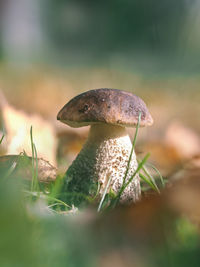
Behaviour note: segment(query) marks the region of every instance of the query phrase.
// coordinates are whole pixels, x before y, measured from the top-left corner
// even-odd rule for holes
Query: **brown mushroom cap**
[[[72,127],[78,127],[87,126],[93,124],[103,123],[121,126],[126,127],[134,127],[137,125],[139,113],[141,112],[141,119],[140,126],[149,126],[153,124],[153,120],[143,100],[137,96],[129,92],[113,89],[101,88],[103,89],[96,89],[85,92],[75,97],[66,104],[60,111],[57,116],[57,119],[66,124]]]

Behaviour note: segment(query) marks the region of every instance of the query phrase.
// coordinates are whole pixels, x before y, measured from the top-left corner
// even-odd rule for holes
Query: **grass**
[[[146,165],[151,167],[157,174],[159,179],[160,179],[162,187],[163,189],[165,186],[165,182],[160,172],[153,164],[149,163],[146,164]]]
[[[59,193],[62,186],[62,177],[58,174],[56,181],[49,184],[43,184],[39,182],[38,177],[38,159],[37,152],[33,137],[33,129],[31,125],[30,132],[30,142],[32,151],[31,164],[31,173],[32,178],[30,182],[22,181],[22,185],[23,187],[22,191],[25,197],[26,203],[30,205],[33,205],[42,200],[46,206],[54,212],[62,210],[67,211],[71,209],[71,206],[68,205],[63,201],[59,199]],[[27,154],[24,152],[19,154],[19,156],[11,165],[6,172],[2,180],[5,180],[16,176],[15,171],[16,168],[20,168],[26,172],[27,162],[28,158]],[[4,135],[1,139],[2,143]],[[27,185],[28,182],[28,187]]]
[[[108,189],[110,185],[111,180],[111,176],[108,180],[108,181],[103,194],[98,207],[97,212],[100,212],[104,201],[105,199],[105,197],[107,193]]]
[[[0,140],[0,146],[5,136],[5,134],[3,134]]]
[[[142,166],[142,169],[145,175],[144,176],[141,172],[139,175],[141,179],[145,182],[154,190],[158,193],[160,193],[160,191],[156,183],[154,178],[153,177],[148,171],[145,166]],[[146,178],[145,176],[146,174]],[[147,178],[148,176],[148,180]]]
[[[40,192],[38,180],[38,163],[37,152],[36,147],[33,141],[33,130],[31,125],[30,132],[30,137],[32,153],[32,175],[31,188],[31,192],[37,191],[39,195]]]
[[[132,175],[127,182],[127,178],[133,153],[136,143],[138,133],[141,119],[141,113],[139,113],[138,120],[130,154],[128,159],[127,168],[123,179],[123,183],[118,193],[114,193],[109,187],[110,186],[111,178],[109,179],[102,196],[99,202],[97,210],[98,212],[102,211],[106,209],[115,208],[119,203],[119,201],[124,191],[129,185],[132,181],[136,175],[139,175],[142,181],[152,189],[158,193],[160,193],[160,189],[159,189],[153,176],[149,173],[148,168],[144,165],[150,166],[158,175],[160,179],[163,187],[164,186],[164,182],[162,177],[159,171],[152,165],[146,164],[148,159],[150,155],[149,153],[140,161],[138,161],[138,167]],[[40,199],[46,202],[46,205],[54,211],[69,211],[72,207],[60,199],[60,193],[62,186],[63,181],[63,177],[58,175],[58,176],[55,182],[49,185],[45,185],[38,182],[38,161],[37,150],[34,142],[33,133],[33,129],[31,125],[30,132],[30,141],[32,153],[31,165],[31,169],[32,177],[30,185],[30,189],[25,188],[23,191],[27,197],[29,196],[30,203],[33,203]],[[96,203],[96,199],[98,195],[99,189],[99,185],[96,193],[93,198],[88,195],[84,196],[84,199],[88,201],[88,203]],[[6,173],[6,177],[10,177],[18,164],[18,162],[14,162],[10,167]],[[22,160],[21,168],[23,168],[23,158],[26,159],[27,155],[23,152],[21,162]],[[1,138],[0,143],[2,143],[4,136],[4,134]],[[65,192],[68,194],[75,194],[73,193]]]
[[[142,261],[144,267],[171,266],[184,267],[191,263],[194,267],[199,265],[199,236],[196,227],[184,218],[173,220],[173,217],[166,218],[166,244],[162,244],[159,240],[158,246],[154,243],[146,244],[143,239],[138,239],[140,232],[136,238],[136,244],[123,229],[127,225],[122,223],[131,217],[123,217],[121,222],[118,222],[113,218],[111,226],[107,225],[106,215],[103,211],[117,206],[121,194],[138,173],[147,186],[158,194],[161,190],[157,184],[157,178],[161,182],[161,186],[164,187],[164,181],[158,170],[147,162],[150,154],[147,154],[142,160],[138,161],[138,167],[130,178],[126,179],[130,162],[127,167],[123,185],[117,195],[109,189],[110,179],[109,179],[102,197],[98,206],[98,212],[101,211],[101,218],[104,228],[98,224],[84,223],[84,218],[87,217],[87,211],[83,212],[85,217],[77,216],[72,218],[69,216],[63,216],[73,211],[73,207],[59,199],[59,193],[62,186],[62,176],[58,176],[55,182],[49,185],[43,185],[34,180],[38,178],[38,160],[33,135],[32,127],[30,131],[30,136],[32,151],[32,163],[31,167],[32,179],[28,187],[24,187],[23,183],[18,185],[18,181],[12,178],[18,165],[25,166],[27,155],[23,153],[21,162],[16,161],[7,171],[6,179],[1,179],[0,184],[0,213],[1,217],[0,224],[0,261],[2,266],[14,267],[37,266],[51,267],[78,266],[88,267],[99,266],[99,259],[105,258],[105,255],[113,255],[109,252],[113,250],[116,257],[123,255],[125,261],[128,251]],[[39,213],[39,209],[41,202],[46,206],[49,216],[44,216]],[[174,222],[173,235],[169,229],[169,220]],[[113,220],[119,229],[118,233],[114,232],[113,227]],[[133,143],[132,148],[135,146],[139,123]],[[156,178],[150,173],[150,168],[154,170],[156,174]],[[98,188],[94,199],[89,199],[94,202],[99,191]],[[149,233],[145,231],[145,240]],[[155,232],[155,237],[159,233]],[[37,210],[36,214],[33,210]]]

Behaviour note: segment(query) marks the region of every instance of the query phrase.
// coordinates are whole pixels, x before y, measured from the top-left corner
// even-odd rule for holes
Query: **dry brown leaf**
[[[30,157],[18,155],[7,155],[5,156],[0,156],[0,167],[1,175],[3,172],[6,176],[10,172],[9,176],[19,177],[24,179],[31,180],[32,178],[32,158]],[[47,161],[41,158],[37,158],[37,172],[39,182],[48,183],[56,180],[57,173],[57,169],[53,166]],[[36,167],[36,161],[34,161],[35,169]]]
[[[189,159],[194,156],[200,153],[200,137],[191,129],[178,122],[174,121],[176,122],[171,123],[166,131],[165,140],[166,145],[170,146],[175,148],[178,155],[183,159]]]
[[[200,166],[196,167],[191,167],[191,165],[186,165],[186,167],[175,174],[171,178],[172,183],[170,185],[169,195],[166,195],[168,202],[172,207],[180,213],[183,214],[189,218],[192,222],[196,223],[199,227],[200,229],[200,205],[199,207],[200,199]]]
[[[156,141],[148,142],[142,145],[143,146],[136,147],[138,152],[138,156],[141,151],[150,152],[150,160],[159,170],[162,174],[162,175],[167,176],[177,168],[181,163],[181,159],[175,148],[171,146],[166,145],[164,142],[157,140],[159,141]]]
[[[29,115],[22,111],[16,109],[10,105],[4,100],[3,103],[1,102],[1,111],[3,122],[6,132],[5,140],[7,149],[7,154],[18,154],[25,150],[28,155],[32,155],[30,137],[30,131],[31,125],[33,128],[33,139],[37,150],[38,156],[46,159],[56,166],[56,156],[57,144],[55,132],[53,126],[47,121],[43,119],[43,118],[36,114]],[[4,98],[1,96],[1,100]]]

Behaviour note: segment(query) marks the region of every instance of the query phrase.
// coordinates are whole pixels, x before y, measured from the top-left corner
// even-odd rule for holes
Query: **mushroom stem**
[[[106,124],[92,124],[87,141],[80,152],[67,171],[65,185],[65,191],[74,193],[75,197],[71,199],[77,205],[77,194],[94,195],[96,189],[95,185],[100,184],[99,195],[101,197],[104,192],[105,188],[110,177],[111,177],[110,188],[117,194],[122,186],[127,167],[132,145],[130,138],[126,131],[125,127],[117,126]],[[138,201],[141,193],[139,175],[136,175],[133,180],[125,190],[121,196],[120,201],[125,203]],[[134,150],[133,152],[126,179],[128,181],[138,166]]]

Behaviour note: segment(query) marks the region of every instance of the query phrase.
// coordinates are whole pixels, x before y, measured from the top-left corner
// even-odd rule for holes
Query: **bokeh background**
[[[56,122],[56,115],[60,108],[70,99],[77,94],[93,88],[115,88],[130,91],[138,95],[144,99],[151,112],[155,122],[153,127],[141,130],[138,142],[146,140],[156,143],[161,141],[170,146],[170,153],[178,155],[180,151],[188,157],[198,153],[200,126],[199,122],[200,106],[199,74],[200,68],[200,33],[199,29],[200,17],[200,1],[194,0],[160,1],[156,0],[144,1],[94,1],[64,0],[60,1],[50,0],[41,1],[37,0],[9,0],[5,1],[1,0],[0,19],[0,87],[10,105],[29,114],[37,114],[42,118],[50,122],[56,135],[64,142],[65,132],[72,130]],[[40,152],[46,157],[50,153],[54,153],[49,158],[52,163],[56,164],[56,158],[55,153],[66,157],[68,146],[72,143],[70,138],[70,144],[66,141],[66,149],[60,149],[53,143],[52,147],[47,143],[48,153]],[[87,129],[72,131],[72,137],[76,136],[81,139],[87,133]],[[76,143],[70,147],[74,153],[66,160],[70,162],[81,147]],[[25,123],[27,131],[31,123],[35,128],[35,134],[44,122],[36,126],[33,120],[27,117],[29,124]],[[16,145],[12,144],[11,149],[7,149],[7,152],[13,153],[21,149],[15,150]],[[192,135],[192,149],[187,144]],[[161,153],[160,147],[155,149],[157,154]],[[183,143],[174,148],[181,139]],[[182,147],[185,147],[185,151],[181,151]],[[28,150],[24,145],[23,149]],[[173,136],[176,131],[177,136]]]
[[[88,128],[73,129],[56,121],[56,115],[63,105],[75,95],[94,88],[115,88],[132,92],[144,99],[154,119],[154,126],[139,130],[136,149],[138,157],[147,152],[151,153],[150,161],[160,170],[164,177],[170,177],[177,169],[185,167],[185,162],[192,161],[192,166],[200,167],[200,87],[200,0],[103,0],[99,1],[83,0],[0,0],[0,84],[1,134],[6,134],[0,149],[0,154],[18,154],[24,150],[31,156],[30,137],[30,127],[33,126],[33,137],[39,155],[58,167],[59,173],[63,174],[80,149],[87,136]],[[95,256],[86,249],[85,229],[89,226],[79,229],[79,224],[74,228],[72,223],[53,218],[40,221],[33,211],[18,213],[22,197],[16,186],[9,184],[6,190],[2,186],[0,190],[3,203],[1,214],[5,219],[1,222],[3,254],[4,266],[31,266],[30,261],[35,266],[63,266],[67,262],[73,266],[95,266],[93,262]],[[178,224],[178,244],[170,236],[155,264],[153,253],[152,266],[181,266],[184,257],[195,266],[199,266],[196,260],[199,249],[196,230],[185,221]],[[99,266],[110,266],[109,261],[115,261],[115,266],[132,266],[132,256],[136,264],[144,259],[136,250],[134,255],[126,242],[120,255],[121,247],[114,249],[99,260]],[[95,241],[91,231],[89,235],[91,250]],[[9,260],[11,243],[13,244],[12,251],[16,251]],[[128,257],[130,265],[123,265],[123,260]],[[128,129],[130,136],[134,137],[134,129]],[[169,248],[175,242],[175,250],[170,252]],[[68,231],[72,233],[67,238],[63,233]],[[10,222],[16,217],[16,225]],[[84,237],[80,243],[79,234]],[[43,259],[41,251],[48,260]],[[142,247],[143,239],[139,239]],[[15,227],[19,228],[18,235]],[[31,239],[27,238],[31,232]],[[46,249],[50,243],[50,250]],[[178,264],[173,265],[173,260]],[[59,230],[55,225],[59,225]]]

